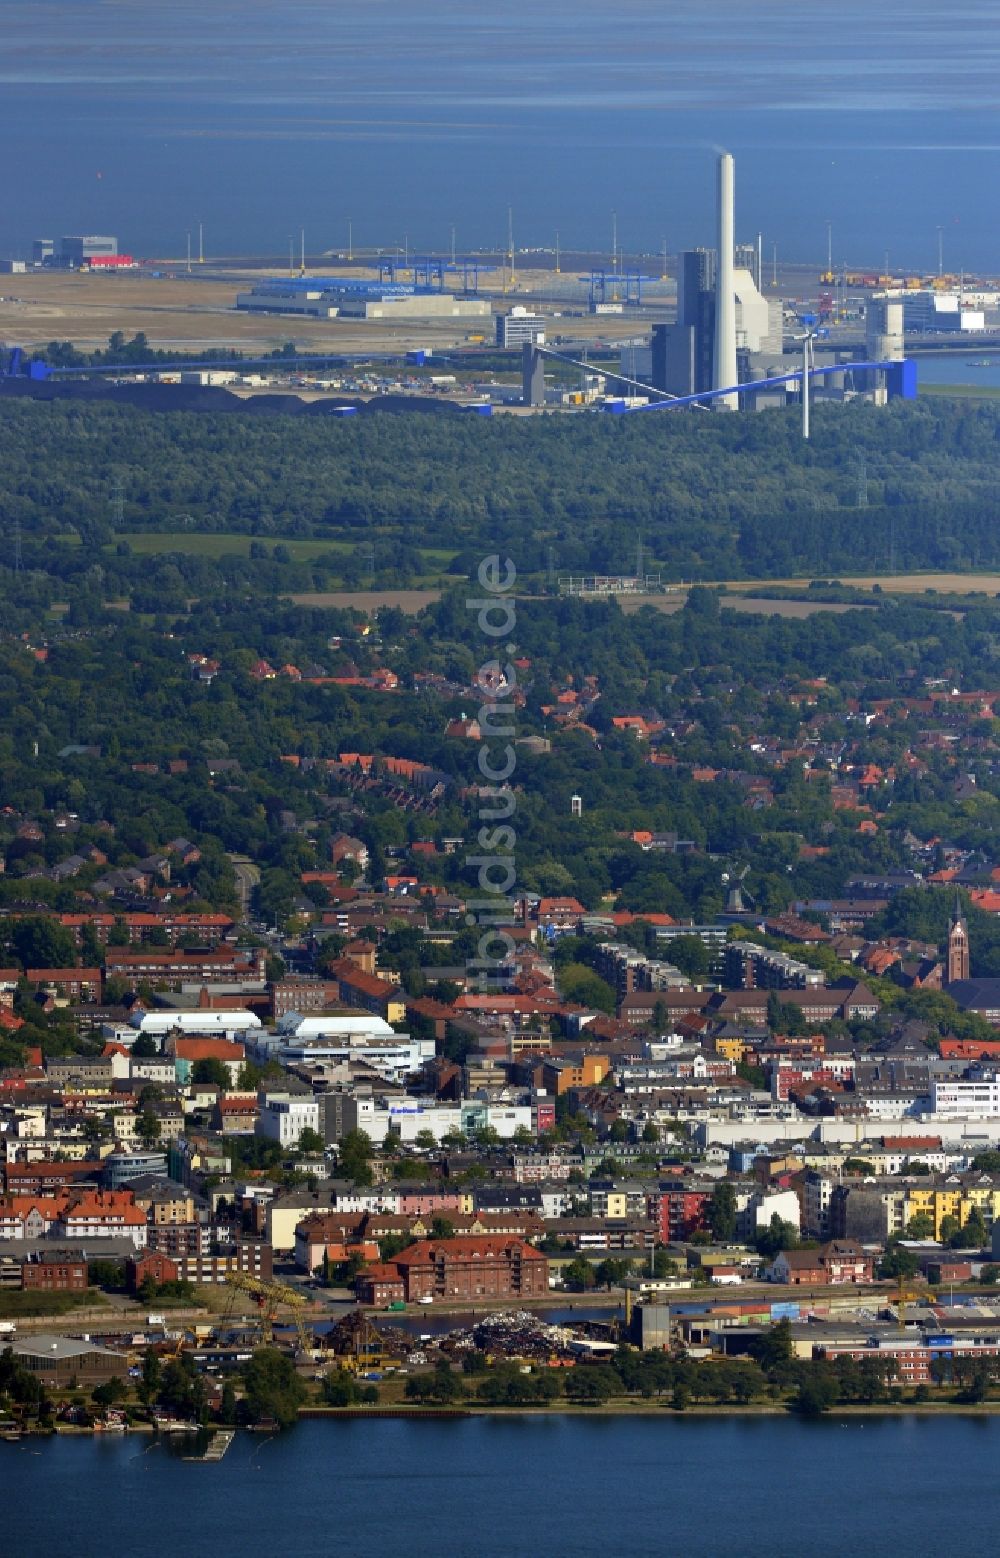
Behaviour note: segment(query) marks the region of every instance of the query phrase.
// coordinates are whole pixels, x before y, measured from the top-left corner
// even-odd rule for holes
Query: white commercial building
[[[391,1131],[405,1143],[413,1143],[422,1132],[429,1132],[439,1144],[449,1135],[470,1134],[479,1129],[493,1129],[503,1139],[511,1139],[518,1129],[532,1130],[530,1106],[493,1105],[476,1102],[451,1105],[438,1104],[413,1097],[393,1099],[362,1095],[344,1101],[343,1115],[345,1130],[362,1129],[376,1145],[380,1145]]]
[[[471,1134],[480,1129],[495,1131],[501,1139],[510,1141],[519,1130],[532,1131],[532,1110],[530,1105],[515,1105],[504,1103],[485,1103],[472,1100],[461,1105],[463,1133]]]
[[[256,1127],[256,1134],[279,1143],[284,1148],[291,1148],[297,1145],[303,1131],[307,1129],[319,1133],[319,1101],[312,1095],[278,1095],[272,1094],[262,1103]]]
[[[278,1050],[278,1058],[283,1064],[344,1062],[364,1065],[387,1081],[402,1082],[412,1074],[420,1072],[426,1060],[434,1055],[434,1040],[411,1039],[404,1036],[395,1041],[375,1040],[368,1042],[335,1041],[320,1039],[294,1042]]]
[[[770,1191],[761,1189],[749,1193],[737,1194],[738,1224],[738,1236],[746,1242],[752,1241],[758,1231],[769,1226],[773,1216],[777,1215],[780,1219],[798,1229],[800,1225],[801,1208],[798,1196],[794,1191]]]
[[[142,1034],[161,1039],[172,1033],[178,1033],[188,1037],[206,1037],[231,1038],[262,1027],[260,1019],[251,1011],[242,1009],[224,1010],[199,1009],[195,1010],[167,1010],[136,1013],[131,1020],[133,1026]]]
[[[405,1143],[413,1143],[421,1132],[430,1132],[437,1144],[446,1136],[459,1133],[462,1128],[461,1107],[431,1104],[414,1098],[392,1100],[369,1096],[361,1096],[344,1101],[344,1128],[363,1130],[377,1146],[391,1133]]]
[[[777,1114],[770,1116],[762,1112],[752,1116],[754,1139],[763,1146],[769,1144],[784,1145],[814,1143],[851,1146],[864,1144],[870,1136],[881,1137],[880,1121],[872,1118],[823,1117],[818,1120],[797,1114],[790,1117]],[[934,1134],[940,1136],[944,1145],[965,1146],[972,1153],[1000,1142],[1000,1127],[985,1118],[954,1117],[944,1114],[933,1120]],[[747,1139],[747,1121],[751,1118],[749,1111],[744,1119],[716,1117],[689,1121],[692,1139],[706,1150],[714,1145],[736,1146]],[[910,1135],[922,1138],[927,1137],[931,1116],[921,1116],[893,1120],[892,1135],[900,1138]]]
[[[288,1013],[277,1026],[281,1044],[273,1053],[284,1064],[307,1062],[357,1062],[365,1064],[387,1080],[400,1081],[421,1070],[425,1062],[435,1055],[434,1039],[413,1038],[405,1034],[397,1034],[385,1019],[368,1014],[304,1017],[296,1013]]]
[[[395,1031],[385,1019],[369,1013],[338,1013],[305,1016],[291,1010],[285,1014],[277,1024],[276,1033],[287,1041],[292,1038],[301,1041],[321,1038],[362,1040],[366,1038],[395,1037]]]
[[[531,312],[522,305],[515,305],[505,314],[497,314],[496,319],[496,341],[498,346],[507,348],[522,345],[525,341],[540,344],[545,342],[545,317]]]
[[[965,1081],[933,1081],[931,1085],[931,1113],[938,1118],[953,1119],[995,1119],[1000,1117],[1000,1080],[994,1077]]]

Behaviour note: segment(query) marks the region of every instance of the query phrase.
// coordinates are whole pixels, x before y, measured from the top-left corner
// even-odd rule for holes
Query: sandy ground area
[[[313,352],[403,351],[417,346],[445,348],[467,343],[474,334],[494,339],[491,319],[382,321],[330,320],[236,313],[235,296],[267,272],[195,268],[190,275],[182,268],[165,268],[159,277],[133,271],[114,275],[35,272],[0,277],[0,340],[29,347],[43,346],[54,340],[70,340],[83,349],[102,348],[116,329],[130,337],[141,330],[156,348],[184,350],[233,347],[246,351],[268,352],[288,341]],[[545,311],[573,308],[574,316],[551,320],[551,332],[597,340],[615,340],[636,334],[636,316],[591,316],[586,313],[586,289],[574,278],[564,278],[568,295],[561,299],[551,273],[520,271],[516,289],[504,294],[495,275],[481,280],[481,292],[502,307],[546,297]],[[652,317],[663,314],[663,299],[642,312]],[[336,273],[371,278],[375,273],[355,268]]]

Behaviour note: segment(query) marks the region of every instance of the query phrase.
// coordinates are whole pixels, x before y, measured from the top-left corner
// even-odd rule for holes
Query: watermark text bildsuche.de
[[[512,824],[516,808],[516,796],[511,780],[516,766],[514,698],[517,683],[516,668],[505,656],[517,647],[510,641],[516,625],[516,606],[512,591],[517,574],[513,560],[493,555],[481,560],[476,576],[485,595],[466,601],[467,609],[477,612],[477,623],[490,655],[480,666],[474,682],[483,699],[477,717],[482,739],[478,754],[478,768],[483,782],[477,786],[478,816],[477,853],[466,856],[466,866],[475,871],[481,896],[467,902],[467,923],[481,929],[475,956],[469,964],[482,994],[499,984],[499,971],[507,962],[516,945],[509,929],[515,924],[514,902],[516,833]]]

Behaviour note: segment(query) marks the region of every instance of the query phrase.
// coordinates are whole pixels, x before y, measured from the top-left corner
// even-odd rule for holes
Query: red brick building
[[[201,947],[213,946],[232,931],[235,923],[228,915],[213,913],[173,913],[165,910],[161,915],[148,912],[130,912],[119,916],[109,913],[66,913],[58,916],[59,923],[73,934],[78,946],[82,943],[83,930],[90,927],[100,941],[106,942],[108,934],[113,928],[124,928],[131,946],[143,945],[153,933],[163,932],[172,947],[180,941],[196,942]]]
[[[86,1290],[89,1286],[88,1262],[83,1252],[62,1249],[42,1252],[31,1252],[25,1258],[21,1266],[22,1288],[26,1291],[61,1292],[77,1292]]]
[[[102,977],[100,968],[71,968],[67,969],[27,969],[23,977],[31,985],[37,987],[54,986],[61,997],[84,1002],[98,1002],[102,997]]]
[[[357,1278],[355,1285],[356,1295],[360,1303],[382,1308],[405,1299],[405,1291],[403,1279],[396,1264],[373,1264]]]
[[[335,980],[315,980],[302,978],[298,979],[285,979],[274,984],[272,988],[273,1017],[278,1020],[290,1012],[301,1014],[326,1011],[340,1004],[340,984]]]
[[[100,1160],[94,1160],[62,1161],[38,1160],[30,1162],[14,1162],[0,1166],[5,1191],[12,1194],[51,1195],[56,1191],[84,1182],[97,1183],[104,1167]]]
[[[401,1018],[405,1010],[401,992],[398,986],[375,975],[366,973],[347,958],[343,958],[332,964],[332,971],[337,978],[340,1002],[345,1006],[363,1010],[391,1021]]]
[[[418,1241],[396,1256],[393,1263],[402,1279],[405,1299],[410,1302],[426,1297],[443,1300],[457,1298],[481,1299],[522,1298],[543,1296],[549,1292],[547,1257],[522,1239],[489,1235]]]
[[[107,948],[105,970],[107,978],[118,977],[132,982],[145,980],[171,988],[178,988],[185,982],[223,982],[236,985],[265,984],[265,953],[263,948],[239,949],[218,945],[213,950],[157,952],[153,951],[126,951],[116,948]]]
[[[148,1276],[156,1283],[160,1284],[178,1280],[178,1265],[164,1254],[158,1251],[146,1250],[126,1260],[126,1284],[131,1293],[136,1293]]]

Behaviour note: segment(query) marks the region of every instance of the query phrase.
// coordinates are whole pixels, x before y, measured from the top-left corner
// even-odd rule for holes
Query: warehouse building
[[[906,331],[915,333],[934,332],[956,333],[965,332],[982,332],[985,328],[985,311],[979,307],[970,307],[966,298],[955,292],[946,293],[934,290],[917,290],[901,294],[904,327]]]
[[[36,1334],[29,1339],[13,1342],[11,1349],[16,1363],[39,1379],[41,1384],[48,1387],[70,1387],[72,1381],[83,1390],[114,1379],[126,1380],[130,1363],[126,1355],[76,1339],[46,1334]]]
[[[100,264],[119,263],[126,259],[131,263],[130,257],[119,254],[117,237],[111,235],[65,235],[57,241],[51,238],[37,238],[32,242],[32,265],[77,268],[96,262]]]
[[[459,298],[435,288],[406,283],[391,283],[332,277],[302,277],[298,278],[276,278],[258,283],[251,291],[236,294],[237,310],[275,314],[293,314],[324,318],[381,319],[490,318],[490,302],[476,298]]]

